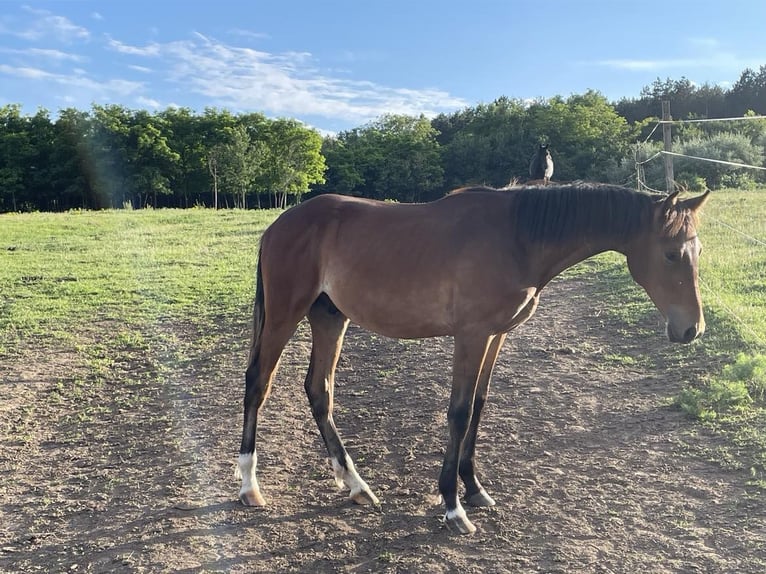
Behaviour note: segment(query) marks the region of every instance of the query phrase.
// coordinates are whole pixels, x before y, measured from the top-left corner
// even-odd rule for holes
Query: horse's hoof
[[[454,532],[463,535],[467,535],[475,533],[477,529],[470,520],[466,517],[464,512],[454,512],[451,517],[449,511],[445,516],[444,521],[447,527]]]
[[[350,494],[350,498],[355,504],[362,505],[373,505],[377,506],[380,505],[379,499],[369,490],[361,490]]]
[[[265,500],[259,491],[253,490],[248,490],[250,491],[240,492],[239,498],[241,503],[245,506],[256,507],[262,507],[266,505],[266,501]]]
[[[469,505],[473,507],[486,507],[495,506],[496,503],[494,499],[488,495],[484,489],[481,490],[469,496],[465,496],[465,502]]]

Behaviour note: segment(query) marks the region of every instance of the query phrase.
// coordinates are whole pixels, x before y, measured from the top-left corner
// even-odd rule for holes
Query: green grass
[[[756,191],[740,192],[732,190],[716,192],[706,206],[703,227],[700,232],[704,247],[701,273],[703,294],[711,307],[725,314],[738,324],[735,329],[744,344],[751,349],[766,349],[766,188]]]
[[[0,354],[7,352],[19,341],[35,335],[69,340],[76,327],[101,322],[114,322],[115,338],[127,347],[144,345],[141,327],[158,321],[180,318],[199,321],[228,314],[249,305],[253,292],[255,261],[260,234],[276,215],[274,211],[141,210],[136,211],[76,212],[60,214],[20,214],[0,215]]]

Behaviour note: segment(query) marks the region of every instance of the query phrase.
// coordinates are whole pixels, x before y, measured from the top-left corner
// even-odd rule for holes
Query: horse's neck
[[[600,237],[591,239],[587,238],[582,238],[561,244],[538,245],[536,249],[532,248],[531,252],[539,251],[534,256],[539,257],[539,261],[543,262],[542,273],[541,285],[544,285],[564,271],[591,257],[607,251],[614,251],[625,254],[626,248],[626,243],[624,239],[614,239]]]

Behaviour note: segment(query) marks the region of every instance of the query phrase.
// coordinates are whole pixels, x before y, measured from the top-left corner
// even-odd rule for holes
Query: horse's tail
[[[261,263],[261,249],[259,249],[256,276],[256,291],[253,312],[253,326],[248,364],[250,368],[258,359],[260,351],[260,341],[264,326],[265,318],[264,292]]]

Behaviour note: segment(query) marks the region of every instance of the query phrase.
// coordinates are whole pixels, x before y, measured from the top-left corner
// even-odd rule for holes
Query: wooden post
[[[674,181],[674,174],[673,157],[665,153],[664,156],[666,191],[668,194],[673,192],[675,188]],[[669,152],[672,151],[671,123],[663,123],[663,134],[664,150]],[[670,112],[670,101],[662,101],[662,120],[669,122],[672,118]]]

